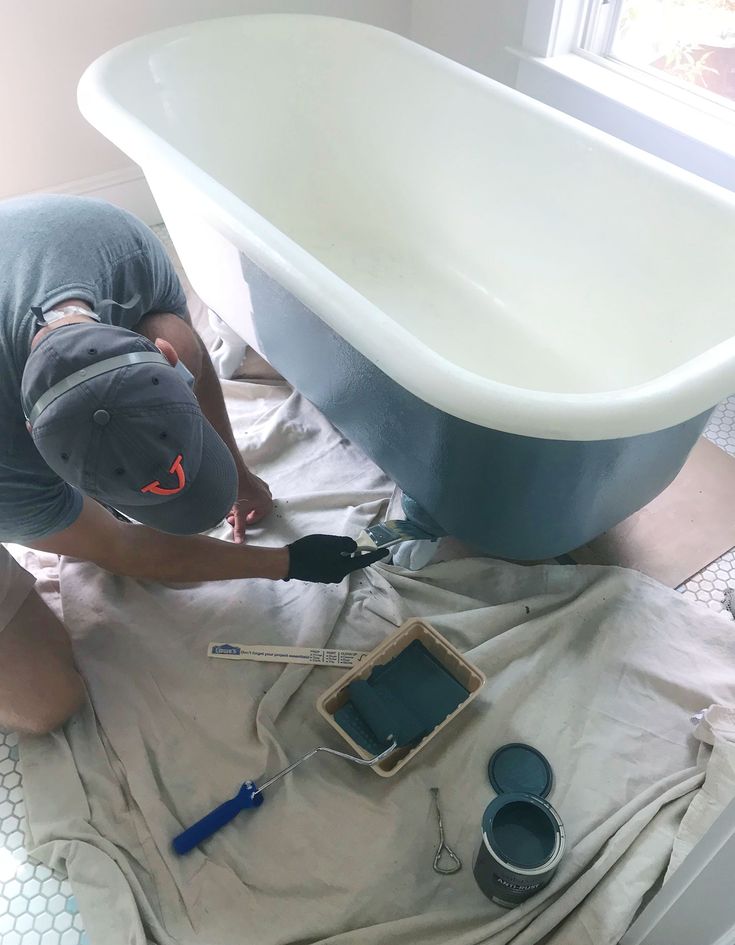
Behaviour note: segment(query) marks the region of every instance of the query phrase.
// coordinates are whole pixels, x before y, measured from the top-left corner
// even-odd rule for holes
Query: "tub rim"
[[[611,439],[644,434],[674,426],[707,411],[735,390],[735,334],[650,381],[622,389],[584,393],[547,392],[498,382],[461,367],[424,343],[205,171],[117,101],[105,82],[120,68],[160,47],[200,32],[232,29],[233,21],[301,21],[302,26],[320,21],[338,22],[348,29],[384,34],[386,41],[402,46],[407,55],[430,60],[443,69],[571,129],[588,140],[650,166],[709,200],[729,204],[735,214],[735,194],[569,116],[387,29],[343,18],[305,14],[243,14],[196,21],[147,34],[112,48],[87,67],[78,84],[77,102],[85,119],[141,167],[155,191],[158,172],[166,175],[162,185],[170,189],[173,180],[185,191],[195,211],[388,376],[421,399],[444,412],[480,426],[529,437],[578,441]]]

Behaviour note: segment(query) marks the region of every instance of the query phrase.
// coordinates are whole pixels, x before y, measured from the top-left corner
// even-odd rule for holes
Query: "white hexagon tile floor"
[[[679,588],[686,598],[700,602],[717,611],[728,610],[733,611],[735,604],[735,548],[715,561]],[[705,435],[718,446],[735,457],[735,396],[731,396],[716,408],[705,431]]]
[[[21,775],[18,760],[17,737],[13,734],[0,734],[0,942],[4,945],[89,945],[75,899],[66,880],[59,878],[47,867],[30,862],[24,847],[23,829],[24,811]]]
[[[0,942],[4,945],[90,945],[74,897],[66,880],[55,875],[47,868],[29,861],[24,845],[23,830],[24,808],[16,735],[0,733]],[[704,603],[717,611],[725,609],[728,589],[735,588],[735,549],[707,567],[679,589],[688,598]],[[724,450],[735,456],[735,397],[731,397],[716,409],[705,434]]]

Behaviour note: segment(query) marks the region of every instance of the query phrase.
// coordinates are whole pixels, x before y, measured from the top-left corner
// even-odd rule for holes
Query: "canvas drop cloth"
[[[732,735],[732,714],[714,709],[696,729],[689,717],[711,706],[735,706],[735,635],[732,622],[631,571],[587,566],[520,566],[476,558],[435,563],[418,574],[377,566],[336,587],[255,581],[171,587],[114,577],[85,562],[63,559],[60,569],[61,607],[89,693],[90,704],[62,733],[21,741],[31,853],[54,869],[67,870],[93,945],[504,945],[604,945],[618,940],[648,893],[666,873],[675,843],[683,853],[704,829],[692,804],[698,797],[705,824],[724,801],[714,773],[706,797],[700,794],[720,716]],[[424,616],[488,675],[482,695],[402,772],[389,781],[333,757],[319,756],[267,792],[262,808],[242,814],[198,851],[179,859],[170,849],[171,837],[237,791],[242,781],[271,775],[315,745],[345,746],[314,710],[315,698],[339,676],[339,670],[207,659],[206,646],[211,640],[371,649],[410,616]],[[233,423],[248,462],[271,483],[278,505],[263,530],[251,532],[251,542],[276,545],[314,531],[353,535],[383,514],[393,493],[391,482],[286,385],[231,382],[225,386]],[[494,749],[511,741],[529,742],[546,754],[556,774],[551,800],[566,825],[569,850],[551,886],[519,908],[508,912],[483,898],[471,871],[483,810],[493,796],[485,769]],[[443,878],[431,870],[438,832],[429,790],[439,787],[447,840],[465,863],[460,874]],[[53,574],[48,570],[40,588],[53,596]],[[681,838],[679,827],[690,808],[694,811]]]

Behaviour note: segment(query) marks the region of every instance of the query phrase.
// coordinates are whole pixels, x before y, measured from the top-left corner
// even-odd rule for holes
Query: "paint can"
[[[548,762],[539,752],[527,745],[514,744],[504,746],[492,756],[489,766],[490,781],[499,795],[487,806],[482,819],[482,836],[473,868],[475,879],[482,892],[495,903],[508,908],[518,905],[545,887],[552,879],[563,855],[565,846],[565,831],[560,817],[545,797],[551,789],[552,773]]]

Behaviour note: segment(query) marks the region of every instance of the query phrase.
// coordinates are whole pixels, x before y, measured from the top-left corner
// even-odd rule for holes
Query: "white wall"
[[[85,67],[104,51],[128,39],[158,29],[200,19],[244,13],[275,12],[323,13],[361,20],[407,34],[410,24],[411,0],[0,0],[0,197],[40,190],[94,191],[98,187],[123,189],[138,176],[126,157],[83,120],[76,106],[76,84]]]
[[[85,67],[105,50],[141,34],[193,20],[244,13],[275,12],[323,13],[362,20],[411,36],[414,40],[510,85],[515,85],[517,61],[504,50],[506,46],[520,45],[528,0],[15,0],[0,0],[0,198],[42,189],[97,194],[128,207],[151,223],[158,221],[158,212],[136,166],[83,120],[76,106],[76,84]]]
[[[528,0],[413,0],[410,35],[412,39],[495,79],[514,87],[517,70],[517,60],[504,51],[506,46],[521,46]]]

